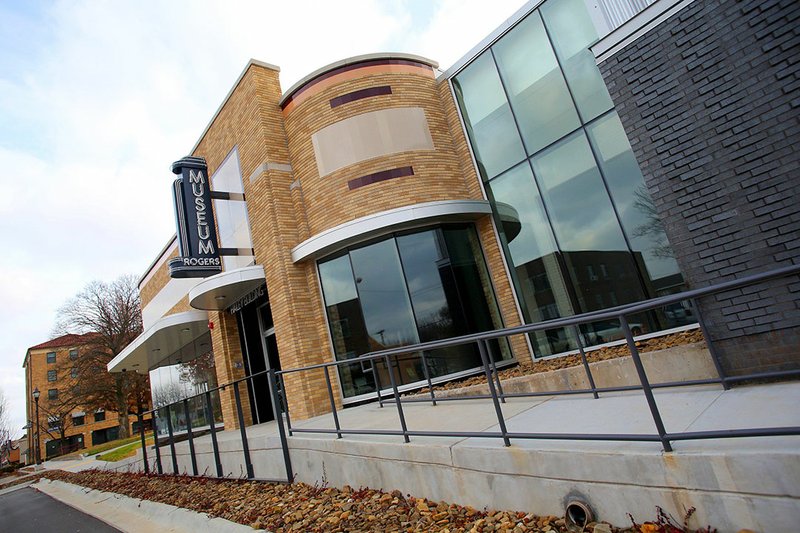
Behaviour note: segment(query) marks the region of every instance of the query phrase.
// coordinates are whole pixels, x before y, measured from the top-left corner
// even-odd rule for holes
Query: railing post
[[[158,474],[163,475],[163,470],[160,451],[158,438],[158,434],[157,419],[156,413],[159,409],[155,409],[152,413],[153,429],[154,443],[154,447],[156,458],[155,464]]]
[[[189,408],[188,405],[188,399],[182,400],[184,413],[186,419],[188,442],[193,475],[198,476],[198,471],[197,462],[193,437],[192,427]]]
[[[730,386],[725,375],[719,356],[701,313],[697,300],[693,298],[691,302],[701,330],[705,340],[707,348],[708,349],[724,390],[729,390]]]
[[[593,377],[585,352],[581,339],[581,335],[580,330],[577,324],[573,326],[576,337],[576,341],[579,349],[581,358],[593,395],[594,399],[598,399],[599,397]]]
[[[288,399],[286,395],[286,388],[284,379],[282,374],[278,375],[277,376],[280,389],[279,391],[281,400],[281,404],[285,414],[286,426],[289,436],[293,436],[290,414],[289,412]]]
[[[328,394],[334,422],[337,433],[337,439],[341,439],[342,435],[337,411],[333,394],[331,379],[328,371],[328,367],[323,367],[322,369],[325,375]]]
[[[510,440],[507,435],[507,429],[493,380],[491,374],[489,359],[485,342],[484,340],[479,340],[478,343],[479,351],[483,365],[485,374],[495,410],[505,447],[511,445]]]
[[[140,435],[144,468],[145,475],[149,473],[149,467],[147,454],[146,449],[146,439],[144,426],[143,415],[141,411],[137,413],[137,417],[139,425]]]
[[[173,475],[178,475],[179,471],[178,468],[177,457],[174,443],[174,439],[173,428],[171,420],[171,413],[170,404],[163,407],[166,411],[166,416],[171,456],[173,469]]]
[[[422,364],[424,373],[428,386],[430,393],[430,398],[433,406],[437,405],[436,399],[434,395],[434,392],[429,370],[425,353],[424,349],[421,353]]]
[[[394,395],[396,405],[405,443],[409,443],[410,441],[407,427],[399,394],[397,387],[395,378],[390,363],[388,354],[385,358],[385,362],[389,371],[390,381]]]
[[[631,331],[625,315],[620,315],[619,319],[638,375],[660,439],[665,452],[672,452],[672,447],[670,441],[665,437],[666,431],[659,411],[648,379]]]
[[[492,352],[491,346],[488,341],[485,341],[485,346],[487,350],[487,355],[491,366],[492,372],[494,376],[496,381],[496,385],[498,393],[501,403],[506,403],[506,399],[505,399],[501,381]]]
[[[239,388],[239,382],[234,382],[233,384],[235,401],[242,445],[245,464],[246,468],[247,478],[252,479],[255,477],[251,461],[248,441],[245,426],[245,422],[243,413]]]
[[[289,451],[288,442],[283,424],[282,403],[278,397],[278,390],[275,369],[269,369],[268,374],[269,385],[271,390],[271,399],[273,411],[278,428],[285,466],[287,481],[289,483],[293,483],[294,477]]]
[[[377,398],[379,402],[379,407],[383,409],[383,403],[381,393],[382,386],[380,380],[379,374],[377,369],[377,365],[375,363],[375,359],[370,360],[372,371],[376,386],[377,394]],[[391,375],[391,368],[389,368],[390,373]]]
[[[207,416],[209,423],[212,445],[213,454],[215,463],[217,477],[223,477],[223,472],[219,452],[214,416],[213,407],[211,400],[211,394],[209,390],[205,394],[205,403],[207,412]]]

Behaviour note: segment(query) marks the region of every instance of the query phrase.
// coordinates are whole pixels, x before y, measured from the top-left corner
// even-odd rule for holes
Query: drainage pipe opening
[[[583,531],[586,526],[594,520],[594,516],[590,507],[586,503],[579,501],[571,501],[566,505],[565,516],[566,525],[570,531]]]

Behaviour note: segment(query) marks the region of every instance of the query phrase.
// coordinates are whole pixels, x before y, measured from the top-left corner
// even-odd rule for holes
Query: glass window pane
[[[580,312],[586,312],[640,300],[644,298],[636,269],[585,135],[582,131],[565,139],[532,160],[536,176],[539,181],[568,270],[577,293]],[[607,275],[597,274],[604,271]]]
[[[542,6],[541,11],[543,17],[573,96],[584,121],[588,121],[613,107],[613,103],[589,47],[599,39],[583,0],[550,0]]]
[[[634,252],[641,254],[655,292],[659,294],[664,285],[674,285],[673,276],[680,276],[680,272],[662,223],[656,211],[622,125],[616,113],[612,113],[587,127],[587,132],[597,155],[616,206]]]
[[[538,12],[534,12],[519,24],[493,47],[499,70],[506,87],[528,153],[533,154],[579,126],[580,122],[559,66],[548,39]]]
[[[452,80],[480,172],[485,181],[524,159],[525,153],[494,63],[491,54],[487,50]]]
[[[335,356],[339,360],[351,359],[370,351],[370,345],[357,293],[349,256],[345,255],[319,264],[320,279],[322,286]],[[375,391],[375,385],[370,363],[354,363],[349,365],[338,367],[344,397],[354,396]]]
[[[526,322],[537,322],[574,314],[559,265],[556,244],[528,163],[518,166],[489,183],[489,191],[492,196],[512,274],[522,306]],[[562,329],[545,332],[536,332],[532,337],[537,355],[547,355],[571,349],[568,339]]]

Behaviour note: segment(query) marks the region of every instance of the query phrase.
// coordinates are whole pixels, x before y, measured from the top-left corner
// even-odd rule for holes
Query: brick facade
[[[70,375],[70,351],[77,350],[77,357],[81,356],[80,335],[67,335],[31,348],[27,352],[25,360],[26,398],[27,419],[33,424],[33,428],[28,431],[29,461],[35,461],[34,443],[37,425],[36,412],[36,404],[32,396],[34,389],[40,390],[38,424],[41,430],[39,441],[42,461],[46,459],[46,441],[60,439],[59,430],[53,430],[48,434],[48,415],[56,412],[48,395],[48,390],[58,390],[60,395],[67,394],[69,389],[78,383],[78,379]],[[84,447],[92,447],[92,432],[117,427],[119,423],[117,413],[113,411],[105,411],[105,420],[95,423],[94,410],[77,404],[73,412],[81,411],[85,412],[83,425],[73,425],[71,421],[67,423],[65,437],[81,436]],[[56,381],[48,381],[48,371],[55,371]],[[48,362],[48,353],[55,353],[55,362]],[[131,422],[135,421],[136,417],[131,417]]]
[[[800,3],[792,1],[751,1],[697,0],[622,49],[599,65],[641,167],[689,287],[698,287],[800,262],[800,153],[797,149],[800,136]],[[724,359],[727,372],[737,373],[798,368],[799,286],[797,278],[766,283],[704,299],[700,306]]]

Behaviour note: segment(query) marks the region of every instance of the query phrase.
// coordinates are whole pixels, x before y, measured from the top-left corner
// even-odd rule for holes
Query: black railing
[[[774,371],[727,376],[695,299],[771,280],[800,274],[800,264],[711,286],[599,311],[532,324],[378,351],[355,358],[278,371],[267,370],[231,382],[212,390],[223,390],[227,387],[233,387],[247,478],[254,478],[239,390],[239,384],[264,374],[268,375],[273,411],[277,424],[286,472],[286,481],[292,482],[293,476],[287,437],[297,433],[331,434],[341,439],[344,435],[369,435],[402,436],[405,442],[410,442],[411,437],[498,438],[508,447],[513,439],[532,439],[604,441],[659,442],[665,451],[672,451],[672,442],[685,440],[800,435],[800,427],[729,429],[687,432],[667,432],[653,393],[654,389],[717,384],[727,390],[731,384],[746,381],[798,377],[800,370]],[[545,433],[509,431],[501,405],[509,398],[587,394],[598,400],[603,392],[643,391],[656,430],[654,434]],[[695,313],[718,377],[681,381],[650,383],[626,316],[659,308],[688,300],[694,305]],[[546,330],[554,328],[571,328],[576,335],[581,363],[590,388],[512,393],[504,393],[492,352],[492,340]],[[357,362],[368,362],[374,370],[376,363],[382,361],[389,370],[389,393],[383,390],[378,373],[373,371],[376,381],[376,399],[383,408],[386,397],[392,399],[398,415],[400,429],[350,429],[342,427],[338,412],[330,374],[336,367]],[[581,339],[580,324],[609,319],[618,320],[637,374],[639,384],[597,388]],[[421,431],[408,429],[402,403],[428,402],[433,406],[442,401],[459,401],[477,399],[491,399],[500,431]],[[436,396],[427,365],[426,350],[477,344],[489,393],[452,397]],[[334,428],[292,427],[283,379],[286,374],[324,371]],[[429,392],[423,397],[401,396],[391,365],[392,359],[409,354],[420,354]],[[212,415],[211,434],[218,476],[222,475]],[[170,422],[167,418],[174,474],[178,471]],[[187,433],[193,469],[196,474],[191,427]],[[156,469],[163,474],[158,443],[156,439]],[[158,437],[154,410],[154,434]],[[210,391],[205,393],[210,409]],[[148,465],[145,451],[144,463],[147,471]]]
[[[180,440],[187,440],[193,476],[200,475],[197,458],[195,429],[192,425],[189,407],[189,401],[204,401],[205,420],[207,426],[201,429],[210,436],[214,467],[216,477],[224,477],[221,455],[218,439],[219,430],[216,425],[211,393],[220,393],[232,388],[241,444],[246,479],[256,479],[251,457],[247,433],[247,426],[239,386],[256,378],[267,375],[271,393],[273,414],[278,422],[279,432],[286,476],[285,479],[260,479],[265,481],[282,482],[292,482],[294,478],[288,450],[288,444],[283,419],[289,424],[288,412],[283,391],[282,377],[276,377],[276,370],[266,370],[238,379],[176,402],[158,407],[138,414],[142,447],[144,473],[151,471],[142,421],[146,414],[152,415],[155,460],[153,466],[158,474],[164,474],[161,447],[169,446],[172,474],[180,474],[175,444]],[[180,409],[185,416],[186,430],[180,435],[176,435],[173,427],[171,413],[173,409]],[[160,441],[158,424],[159,414],[164,416],[167,433],[167,443]]]

